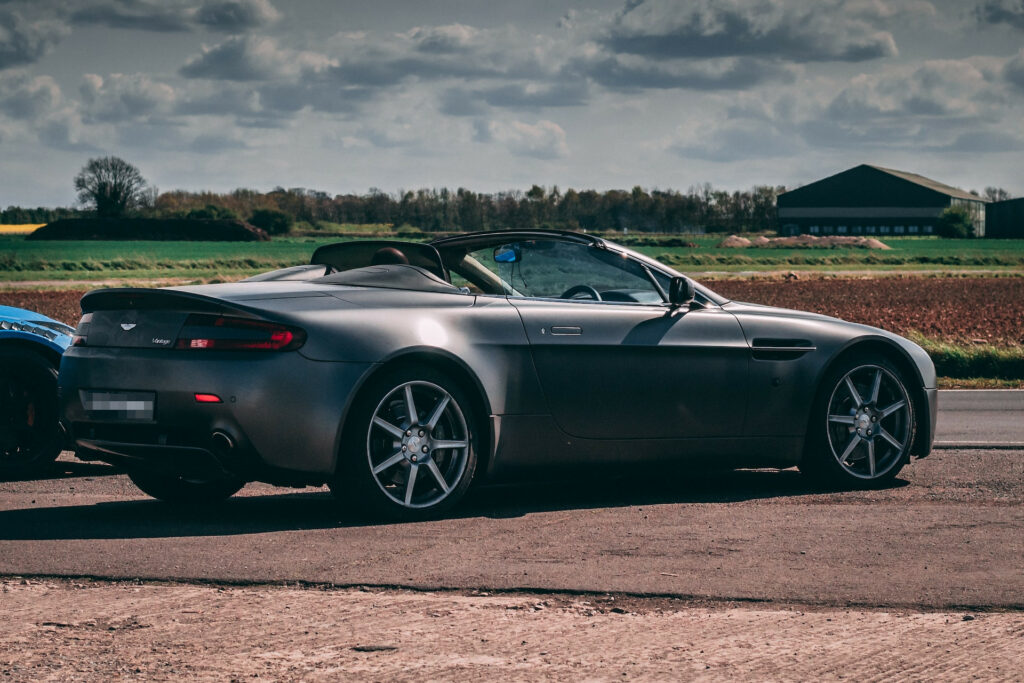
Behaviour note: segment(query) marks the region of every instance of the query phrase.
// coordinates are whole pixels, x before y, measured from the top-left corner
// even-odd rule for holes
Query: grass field
[[[884,240],[891,250],[799,248],[718,248],[721,237],[691,237],[697,248],[677,247],[639,246],[634,249],[681,270],[734,270],[803,268],[816,269],[889,269],[897,266],[912,269],[934,269],[948,266],[992,270],[1024,270],[1024,240],[961,240],[930,238],[888,238]]]
[[[1018,345],[1005,346],[983,345],[968,345],[932,339],[919,334],[910,334],[910,338],[927,352],[935,364],[937,374],[942,377],[957,378],[992,378],[1004,380],[1019,380],[1024,377],[1024,346]]]
[[[30,241],[19,235],[0,234],[0,281],[105,279],[110,278],[185,278],[210,281],[235,279],[268,270],[307,262],[316,246],[344,239],[343,231],[332,235],[280,238],[267,242]],[[886,241],[892,250],[759,248],[731,249],[715,247],[722,237],[695,236],[685,238],[698,245],[694,247],[641,246],[636,249],[683,271],[809,270],[814,271],[849,270],[881,271],[890,270],[948,270],[1024,273],[1024,240],[945,240],[934,238],[891,238]],[[366,226],[352,226],[353,232]]]
[[[240,278],[264,271],[308,262],[310,256],[318,245],[337,241],[337,237],[320,239],[308,238],[287,238],[264,242],[166,242],[144,241],[29,241],[21,237],[0,235],[0,281],[25,280],[65,280],[117,278],[183,278],[227,280]]]

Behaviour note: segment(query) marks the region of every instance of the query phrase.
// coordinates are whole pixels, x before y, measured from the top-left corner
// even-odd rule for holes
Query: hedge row
[[[165,241],[266,241],[270,239],[265,231],[237,219],[210,219],[166,218],[157,219],[131,218],[115,219],[81,218],[59,220],[41,227],[26,238],[32,240],[142,240]]]

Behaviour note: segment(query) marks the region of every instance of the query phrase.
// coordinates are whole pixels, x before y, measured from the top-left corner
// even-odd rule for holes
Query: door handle
[[[550,328],[552,336],[578,336],[582,334],[582,328],[578,326],[553,326]]]

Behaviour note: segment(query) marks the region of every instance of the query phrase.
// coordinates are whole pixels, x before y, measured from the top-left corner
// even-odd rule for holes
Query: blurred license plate
[[[100,418],[130,420],[152,420],[155,412],[155,392],[121,392],[80,390],[81,398],[84,409],[94,418]]]

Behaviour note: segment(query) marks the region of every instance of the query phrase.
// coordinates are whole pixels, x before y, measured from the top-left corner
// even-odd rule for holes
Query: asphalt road
[[[1024,450],[1024,391],[1016,390],[950,390],[939,392],[939,418],[937,423],[936,444],[954,446],[988,444],[1012,444]]]
[[[105,466],[68,462],[54,478],[0,484],[0,574],[265,582],[305,581],[341,585],[403,586],[425,588],[590,591],[818,605],[982,609],[988,607],[1024,609],[1024,452],[1005,450],[942,450],[907,467],[894,487],[866,492],[823,492],[812,489],[796,471],[752,471],[710,474],[650,472],[632,479],[579,480],[478,490],[452,519],[416,524],[382,524],[339,509],[327,491],[296,492],[252,484],[223,506],[210,510],[179,510],[142,497],[124,476]]]
[[[475,492],[452,519],[416,524],[393,524],[365,519],[337,504],[326,490],[295,491],[255,484],[218,508],[182,511],[146,498],[115,468],[77,462],[66,453],[53,475],[35,480],[0,483],[0,574],[261,582],[302,582],[449,589],[587,591],[804,604],[944,608],[1024,608],[1024,450],[1009,445],[1024,442],[1024,392],[941,392],[938,439],[950,444],[998,443],[1003,448],[943,448],[907,467],[894,487],[866,492],[825,492],[813,489],[795,470],[712,473],[648,471],[635,476],[486,488]]]

